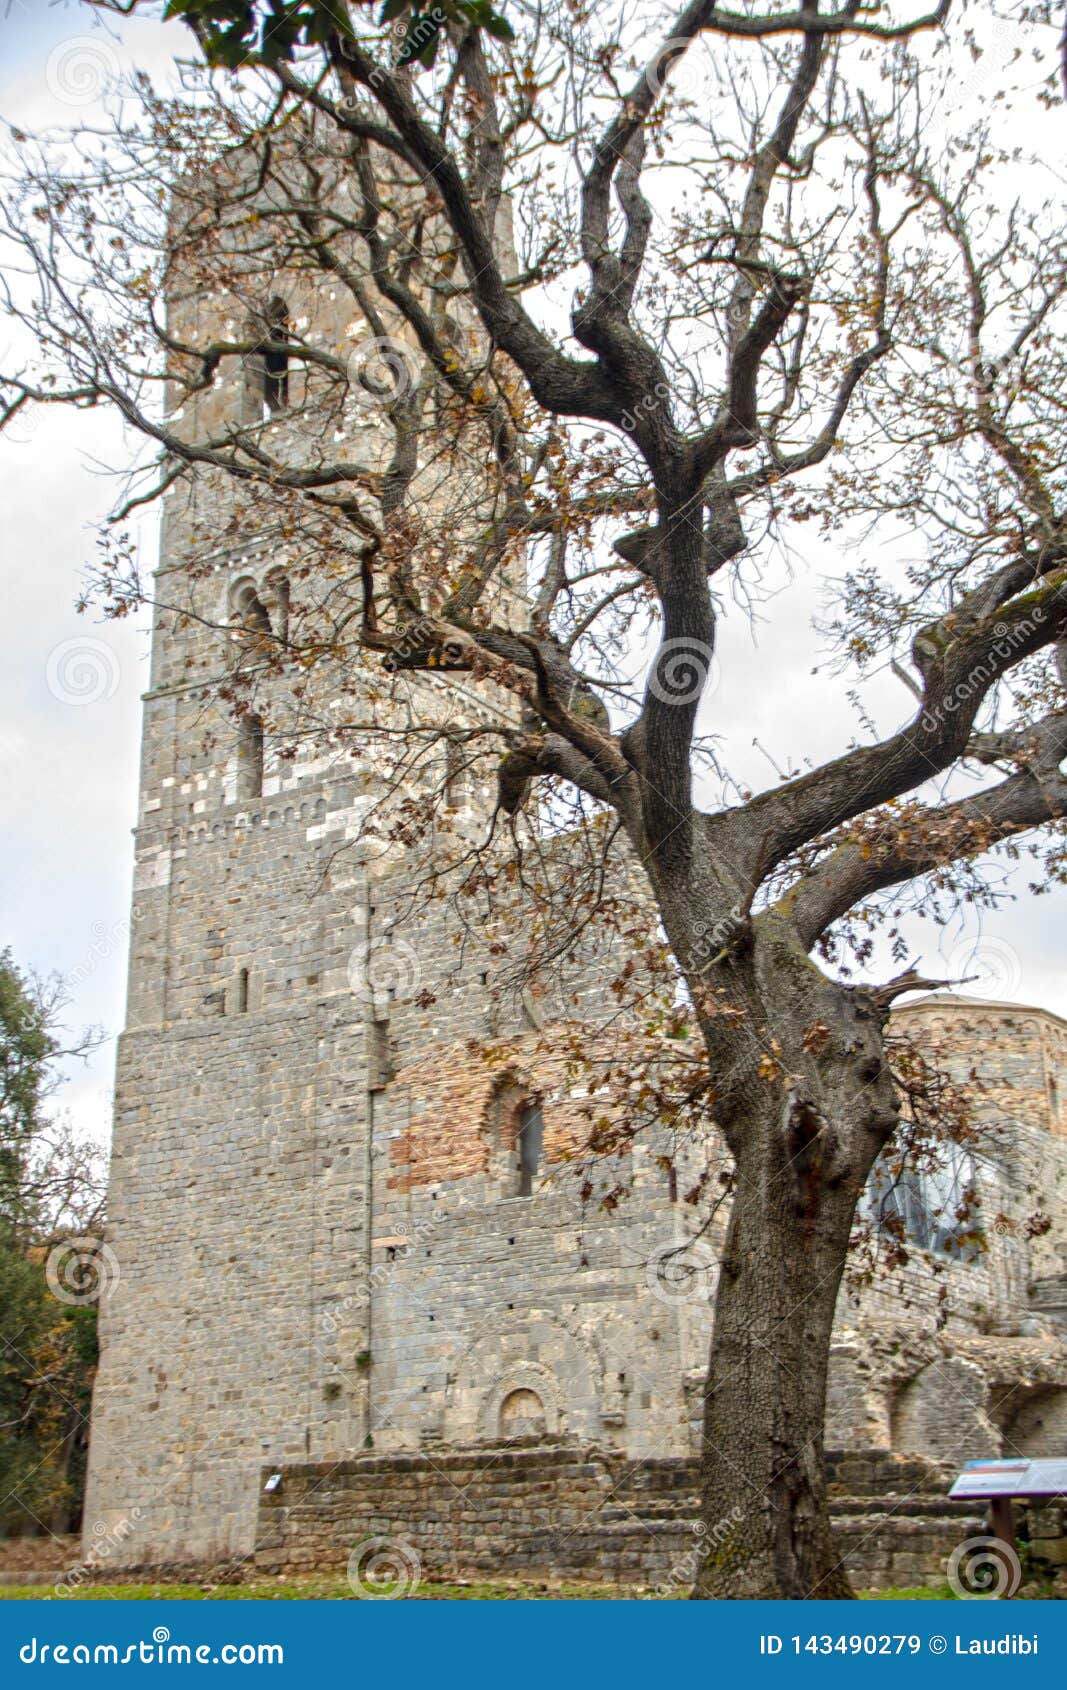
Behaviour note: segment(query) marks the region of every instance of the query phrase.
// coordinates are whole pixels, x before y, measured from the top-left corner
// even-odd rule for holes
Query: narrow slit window
[[[249,1001],[249,971],[247,967],[242,967],[238,973],[236,999],[236,1013],[247,1014]]]
[[[244,799],[262,796],[264,767],[264,732],[262,720],[258,715],[248,714],[241,718],[239,729],[237,769],[237,797]]]
[[[540,1168],[543,1146],[543,1117],[539,1105],[530,1104],[523,1109],[520,1118],[518,1136],[518,1163],[519,1185],[518,1194],[523,1197],[532,1197],[534,1181]]]
[[[273,415],[288,408],[289,400],[289,355],[286,347],[272,344],[287,338],[288,309],[284,300],[276,296],[267,307],[267,343],[262,353],[263,398],[265,415]]]

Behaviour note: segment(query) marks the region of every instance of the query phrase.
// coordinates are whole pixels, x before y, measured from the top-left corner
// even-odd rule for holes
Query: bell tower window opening
[[[286,342],[289,330],[289,312],[286,300],[275,294],[253,321],[258,328],[259,350],[250,357],[246,366],[249,390],[249,420],[267,420],[289,408],[290,354]]]
[[[254,714],[247,714],[240,719],[238,738],[237,773],[237,796],[245,800],[262,796],[264,768],[264,730],[261,718]]]
[[[518,1196],[530,1198],[533,1194],[533,1184],[539,1170],[543,1151],[543,1118],[540,1105],[528,1104],[521,1111],[517,1136],[518,1168],[519,1181]]]
[[[272,634],[272,623],[267,609],[252,583],[247,581],[240,584],[235,591],[233,601],[236,619],[244,629],[250,633],[268,635]]]
[[[266,415],[273,415],[288,408],[288,390],[289,386],[288,353],[282,350],[268,349],[263,354],[264,363],[263,392]]]

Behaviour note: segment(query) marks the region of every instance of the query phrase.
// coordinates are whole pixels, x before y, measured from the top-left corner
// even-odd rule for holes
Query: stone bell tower
[[[360,842],[374,790],[373,757],[312,731],[282,755],[271,725],[293,701],[284,667],[265,664],[254,696],[227,700],[237,628],[260,632],[265,650],[290,636],[303,603],[321,589],[310,545],[296,558],[289,529],[273,507],[262,518],[225,477],[203,474],[166,495],[143,737],[126,1023],[118,1053],[108,1239],[119,1269],[101,1309],[102,1355],[95,1392],[85,1519],[87,1542],[123,1527],[115,1562],[146,1564],[239,1555],[251,1550],[262,1465],[358,1453],[368,1439],[366,1298],[374,1173],[374,1105],[396,1043],[433,1039],[432,1026],[389,1024],[391,1002],[403,998],[405,966],[430,980],[445,943],[409,939],[383,970],[385,884],[411,867],[392,852]],[[214,385],[185,408],[181,425],[217,431],[230,419],[266,430],[276,446],[310,393],[312,373],[275,356],[224,359]],[[266,313],[287,313],[299,327],[321,312],[324,343],[350,343],[352,311],[286,277],[274,278]],[[401,678],[438,725],[466,707],[455,687]],[[485,976],[472,961],[454,1001],[473,1026],[484,1007]],[[188,332],[219,306],[207,294],[171,308],[171,334]],[[372,449],[376,423],[363,408],[352,420],[353,452]],[[364,671],[389,710],[391,682],[370,662]],[[484,799],[468,780],[462,802],[476,810]],[[328,710],[331,681],[322,671],[320,709]],[[237,339],[241,322],[222,324]]]

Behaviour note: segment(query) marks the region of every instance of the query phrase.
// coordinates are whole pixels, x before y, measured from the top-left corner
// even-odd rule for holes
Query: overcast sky
[[[79,415],[39,410],[0,439],[0,532],[5,612],[0,630],[0,783],[4,823],[0,840],[0,945],[9,945],[20,966],[71,976],[73,1000],[68,1013],[72,1027],[99,1022],[111,1037],[87,1068],[74,1068],[63,1100],[87,1131],[107,1132],[116,1034],[123,1024],[126,939],[136,798],[141,695],[147,680],[147,638],[143,624],[101,624],[95,614],[75,614],[81,572],[95,549],[94,524],[105,515],[128,448],[117,422],[102,412]],[[6,119],[34,128],[88,124],[98,118],[102,79],[136,58],[163,68],[176,34],[150,22],[126,25],[121,39],[81,3],[50,4],[48,0],[0,0],[1,111]],[[138,525],[138,539],[151,557],[156,525],[150,515]],[[7,353],[11,334],[0,323],[0,344]]]
[[[82,570],[95,551],[94,525],[105,514],[130,448],[116,422],[100,414],[36,413],[0,441],[0,537],[6,614],[0,627],[0,777],[4,822],[0,844],[0,945],[10,945],[20,965],[72,979],[71,1025],[100,1022],[111,1036],[87,1068],[74,1070],[63,1098],[80,1126],[102,1136],[109,1121],[115,1036],[123,1021],[126,945],[142,692],[148,675],[145,625],[103,623],[74,611]],[[809,624],[825,577],[842,572],[844,560],[812,542],[795,578],[765,610],[766,620],[753,635],[739,612],[727,616],[720,643],[720,684],[703,709],[704,724],[744,747],[745,776],[764,785],[798,748],[818,757],[840,750],[854,727],[841,680],[812,681],[820,650]],[[108,28],[77,0],[0,0],[0,112],[27,128],[95,122],[105,78],[134,62],[165,76],[172,50],[185,50],[181,30],[144,20]],[[1067,980],[1062,964],[1067,925],[1067,898],[1061,892],[1021,901],[941,934],[928,924],[913,924],[914,949],[931,973],[980,973],[967,992],[1047,1005],[1067,1015]],[[886,678],[871,690],[881,728],[901,719],[908,703],[898,683]],[[154,556],[156,524],[149,513],[134,526],[143,558]],[[0,325],[0,347],[8,351],[9,336]]]

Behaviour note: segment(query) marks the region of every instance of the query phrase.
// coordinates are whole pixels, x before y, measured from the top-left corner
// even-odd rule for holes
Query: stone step
[[[640,1473],[622,1478],[614,1488],[614,1494],[628,1499],[633,1498],[637,1504],[660,1498],[676,1501],[680,1498],[693,1497],[699,1493],[699,1485],[694,1475],[683,1471],[675,1475],[660,1475],[651,1483],[644,1483]]]
[[[888,1494],[900,1495],[918,1492],[923,1495],[944,1496],[952,1479],[943,1467],[916,1457],[905,1457],[879,1452],[875,1458],[841,1457],[827,1460],[827,1486],[830,1497],[881,1497]],[[680,1458],[663,1458],[654,1461],[646,1460],[616,1488],[619,1497],[638,1499],[698,1493],[699,1471],[696,1460]]]
[[[692,1528],[692,1522],[684,1520],[637,1520],[630,1516],[623,1519],[609,1519],[598,1513],[579,1527],[566,1532],[566,1541],[569,1549],[572,1544],[595,1540],[627,1539],[640,1535],[691,1540],[697,1537]],[[547,1525],[524,1533],[524,1541],[528,1543],[552,1542],[559,1543],[560,1534],[557,1528]]]
[[[938,1494],[947,1491],[953,1475],[941,1465],[921,1458],[897,1455],[890,1452],[878,1452],[859,1455],[828,1456],[826,1464],[828,1494],[832,1495],[878,1495],[885,1491],[900,1493],[915,1491]]]
[[[919,1493],[895,1495],[890,1493],[877,1498],[866,1496],[835,1496],[830,1499],[831,1512],[837,1517],[854,1516],[880,1517],[888,1515],[901,1517],[916,1516],[951,1520],[972,1518],[975,1514],[974,1501]]]
[[[968,1537],[982,1535],[983,1521],[975,1515],[893,1515],[870,1512],[832,1519],[835,1535],[856,1588],[890,1584],[925,1584],[943,1581],[952,1550]],[[567,1534],[564,1553],[567,1566],[578,1571],[649,1585],[687,1583],[698,1560],[702,1538],[692,1530],[692,1521],[683,1518],[613,1517],[610,1509],[604,1509]],[[528,1566],[557,1566],[560,1552],[559,1533],[548,1527],[524,1534],[522,1560]]]
[[[968,1521],[977,1518],[973,1502],[915,1495],[886,1495],[875,1502],[865,1497],[833,1498],[830,1509],[835,1519],[856,1518],[922,1518],[949,1524],[959,1521]],[[621,1496],[615,1493],[590,1515],[597,1520],[647,1523],[671,1520],[691,1526],[699,1517],[699,1510],[693,1497],[678,1498],[660,1497],[649,1499]]]
[[[941,1501],[911,1497],[885,1497],[881,1506],[873,1508],[869,1499],[835,1499],[831,1507],[832,1518],[839,1524],[862,1522],[923,1521],[932,1528],[955,1532],[972,1525],[982,1528],[984,1516],[976,1512],[972,1502],[946,1500]],[[664,1500],[634,1508],[616,1500],[608,1500],[600,1507],[589,1512],[584,1529],[617,1524],[623,1528],[657,1530],[662,1527],[691,1531],[698,1517],[696,1506],[679,1508]]]
[[[880,1515],[876,1514],[844,1516],[833,1514],[831,1518],[835,1532],[844,1537],[868,1534],[903,1536],[921,1533],[943,1537],[951,1543],[962,1542],[970,1535],[981,1535],[984,1531],[984,1522],[980,1516],[959,1516],[949,1519],[941,1516],[923,1515]]]
[[[868,1492],[831,1494],[829,1500],[832,1511],[839,1514],[884,1513],[904,1512],[961,1517],[974,1512],[973,1501],[950,1498],[944,1493],[902,1487]],[[628,1485],[617,1487],[609,1493],[605,1503],[641,1516],[659,1517],[670,1514],[696,1519],[700,1516],[697,1495],[693,1490],[643,1490]]]

